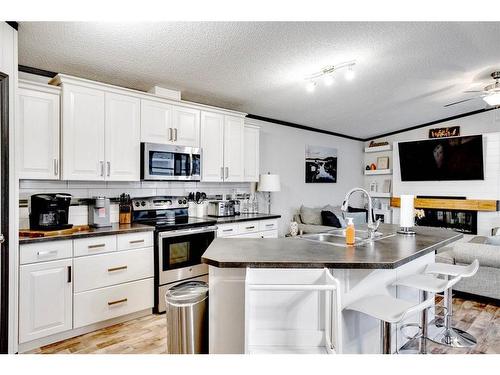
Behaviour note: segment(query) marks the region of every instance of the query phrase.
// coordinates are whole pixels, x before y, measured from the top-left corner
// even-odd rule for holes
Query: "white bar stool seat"
[[[434,301],[432,298],[416,304],[412,302],[396,298],[386,295],[376,295],[362,298],[345,307],[346,310],[351,310],[366,314],[381,321],[381,345],[383,354],[392,354],[391,343],[391,325],[402,321],[406,317],[419,312],[433,305]]]
[[[444,301],[446,309],[444,317],[444,324],[437,324],[436,326],[441,329],[437,334],[430,338],[434,342],[452,347],[471,347],[477,344],[477,340],[467,332],[459,329],[452,326],[453,305],[452,304],[452,286],[449,286],[444,294]],[[479,266],[479,262],[476,258],[471,264],[466,266],[441,263],[432,263],[427,266],[424,272],[428,274],[432,274],[445,276],[449,280],[453,277],[460,279],[473,276],[478,270]]]

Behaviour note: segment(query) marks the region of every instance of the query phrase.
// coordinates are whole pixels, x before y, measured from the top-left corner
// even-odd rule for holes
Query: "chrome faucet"
[[[341,207],[341,209],[345,214],[348,210],[348,205],[350,196],[355,192],[361,192],[365,194],[368,200],[368,220],[367,224],[369,236],[370,240],[374,238],[380,224],[380,219],[373,223],[373,206],[372,199],[370,195],[367,190],[357,187],[359,188],[354,188],[347,192]]]

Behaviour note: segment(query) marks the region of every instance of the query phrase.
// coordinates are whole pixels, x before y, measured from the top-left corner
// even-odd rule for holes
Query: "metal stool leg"
[[[466,332],[462,330],[452,327],[453,306],[452,305],[452,288],[448,288],[446,291],[444,296],[445,300],[446,312],[444,318],[444,325],[437,335],[429,339],[437,343],[452,347],[471,347],[476,345],[477,341],[473,336]]]
[[[391,339],[392,339],[391,334],[391,329],[392,327],[391,323],[385,322],[386,321],[381,321],[381,350],[382,354],[392,354],[391,345],[392,344]]]
[[[420,325],[413,323],[403,325],[400,329],[401,331],[407,327],[418,327],[419,331],[416,335],[409,339],[409,341],[401,347],[398,351],[398,353],[403,354],[427,354],[428,327],[428,309],[424,309],[421,314],[420,321]],[[420,290],[420,301],[423,302],[429,298],[429,293],[424,290]]]

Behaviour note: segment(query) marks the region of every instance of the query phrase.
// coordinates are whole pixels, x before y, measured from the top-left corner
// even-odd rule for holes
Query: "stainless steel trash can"
[[[197,281],[189,281],[177,285],[167,290],[165,297],[166,301],[167,337],[167,353],[172,354],[208,354],[208,286],[205,282]]]

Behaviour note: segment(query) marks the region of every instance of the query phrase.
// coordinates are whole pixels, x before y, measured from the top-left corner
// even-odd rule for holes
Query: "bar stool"
[[[433,305],[435,299],[431,298],[417,304],[416,303],[396,298],[386,295],[375,295],[359,299],[345,308],[345,309],[359,312],[368,315],[381,321],[381,350],[382,354],[392,354],[391,341],[392,337],[391,332],[392,324],[399,323],[404,320],[407,316],[415,314]]]
[[[436,325],[440,329],[437,334],[430,338],[434,342],[452,347],[471,347],[476,345],[477,341],[474,337],[465,331],[452,327],[452,317],[453,313],[452,300],[452,286],[446,289],[444,296],[445,310],[444,321],[444,325]],[[479,262],[477,259],[468,266],[464,266],[442,263],[432,263],[427,266],[424,272],[430,274],[436,274],[444,276],[449,280],[453,277],[458,277],[459,279],[473,276],[477,271],[479,267]]]
[[[455,285],[461,278],[457,276],[448,280],[438,278],[429,274],[413,274],[402,278],[393,283],[393,286],[400,286],[412,288],[420,290],[420,301],[422,302],[429,299],[429,293],[441,293]],[[428,313],[427,309],[423,309],[422,312],[420,325],[412,323],[406,324],[400,327],[401,332],[406,328],[412,326],[417,326],[419,329],[419,333],[411,338],[405,345],[399,349],[399,353],[410,353],[427,354],[428,326]],[[418,350],[414,349],[415,343],[418,343]]]

